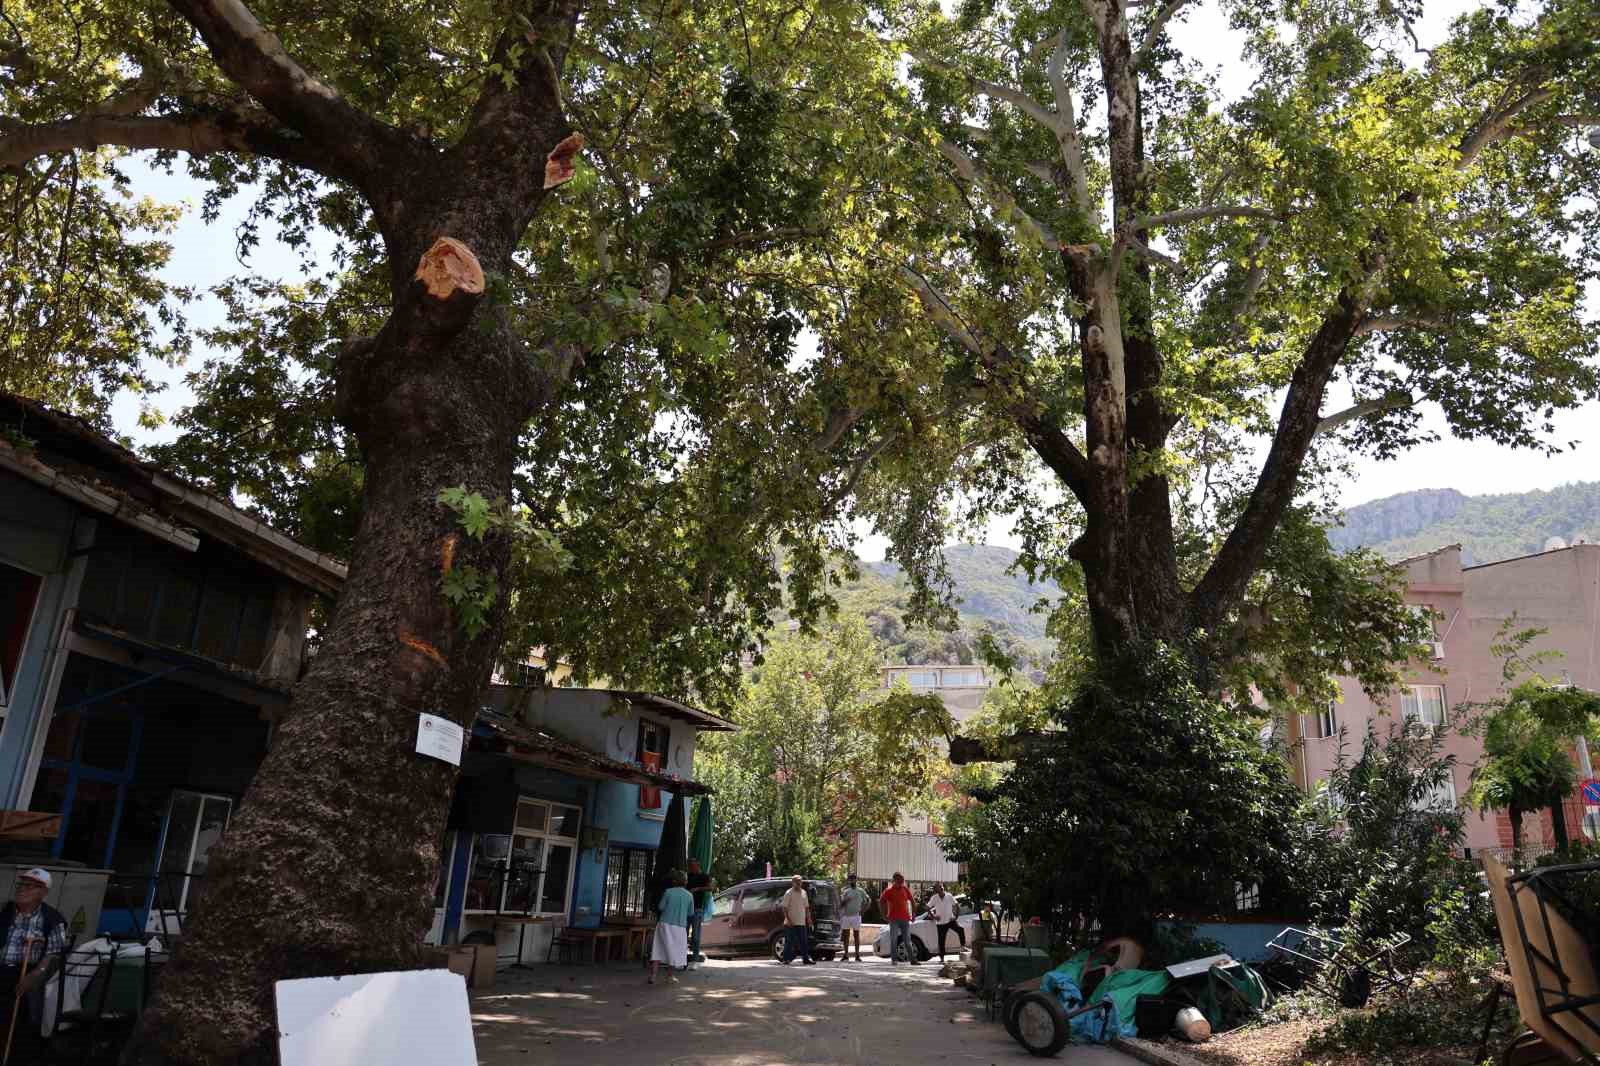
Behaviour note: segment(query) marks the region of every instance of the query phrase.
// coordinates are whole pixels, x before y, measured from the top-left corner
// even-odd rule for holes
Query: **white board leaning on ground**
[[[855,871],[859,877],[869,880],[888,880],[896,872],[901,872],[910,882],[955,882],[959,880],[959,865],[947,858],[940,846],[940,837],[934,835],[861,831],[855,834]]]
[[[446,969],[428,969],[277,981],[275,988],[280,1065],[288,1066],[476,1066],[477,1061],[464,977]]]

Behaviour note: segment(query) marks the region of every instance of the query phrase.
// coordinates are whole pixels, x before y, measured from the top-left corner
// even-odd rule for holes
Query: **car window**
[[[738,893],[733,890],[716,895],[713,900],[713,917],[727,916],[733,913]]]
[[[788,886],[782,884],[771,886],[757,886],[745,889],[744,893],[742,909],[747,912],[755,910],[763,910],[775,908],[779,905]]]

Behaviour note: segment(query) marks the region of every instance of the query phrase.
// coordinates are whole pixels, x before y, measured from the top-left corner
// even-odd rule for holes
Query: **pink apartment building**
[[[1559,651],[1560,656],[1538,667],[1548,678],[1600,691],[1600,545],[1580,545],[1463,569],[1457,544],[1395,564],[1406,572],[1406,601],[1434,612],[1434,639],[1428,659],[1407,664],[1401,687],[1375,702],[1350,678],[1339,678],[1340,696],[1318,715],[1306,715],[1291,724],[1291,738],[1304,740],[1293,748],[1299,784],[1310,790],[1327,777],[1337,758],[1341,726],[1346,732],[1347,757],[1358,757],[1368,721],[1381,733],[1405,719],[1417,719],[1445,730],[1444,750],[1457,756],[1453,783],[1439,798],[1454,801],[1468,789],[1473,768],[1481,755],[1481,742],[1457,733],[1461,705],[1491,699],[1502,690],[1502,661],[1489,650],[1506,622],[1515,615],[1517,628],[1538,627],[1547,630],[1527,651]],[[1472,850],[1510,847],[1510,821],[1503,812],[1484,816],[1468,813],[1465,847]],[[1570,836],[1600,834],[1600,805],[1587,805],[1575,794],[1564,807]],[[1525,818],[1524,844],[1554,841],[1548,811]],[[1581,779],[1594,777],[1586,745],[1579,739],[1572,752]]]

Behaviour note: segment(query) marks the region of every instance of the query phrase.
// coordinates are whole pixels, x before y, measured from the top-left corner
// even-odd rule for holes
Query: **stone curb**
[[[1198,1059],[1168,1045],[1147,1040],[1123,1037],[1116,1040],[1111,1046],[1115,1050],[1153,1066],[1208,1066]]]

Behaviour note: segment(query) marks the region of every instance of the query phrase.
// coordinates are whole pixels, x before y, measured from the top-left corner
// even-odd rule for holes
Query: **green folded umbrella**
[[[708,795],[701,798],[696,811],[693,829],[688,846],[688,857],[699,862],[702,870],[710,871],[712,859],[712,834],[713,830],[711,797]]]

